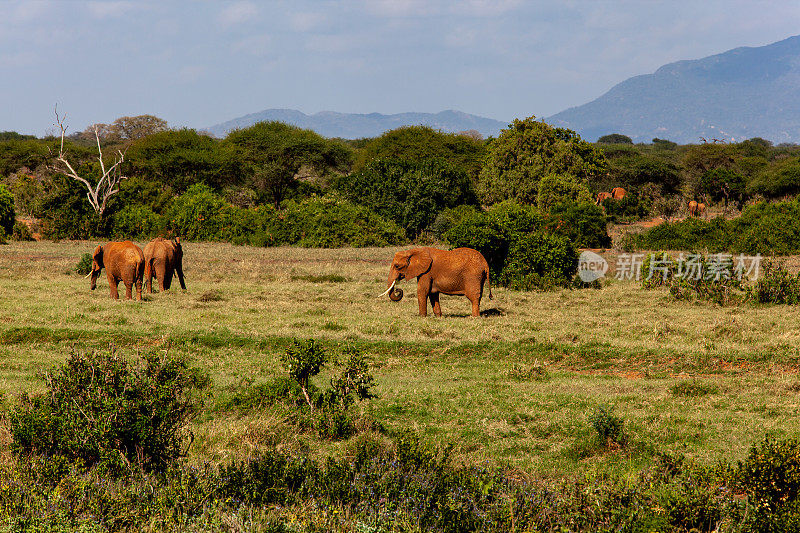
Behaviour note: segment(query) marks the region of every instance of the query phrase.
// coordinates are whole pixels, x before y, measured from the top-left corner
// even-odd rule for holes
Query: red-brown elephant
[[[599,192],[597,196],[596,201],[596,205],[602,205],[602,202],[607,199],[613,198],[612,194],[608,192]]]
[[[142,288],[144,269],[144,255],[141,249],[130,241],[110,242],[104,245],[98,245],[93,254],[90,290],[95,290],[97,279],[102,269],[106,269],[110,290],[110,296],[115,299],[119,299],[118,284],[121,280],[126,286],[126,298],[131,300],[133,286],[136,286],[137,299],[142,300]]]
[[[614,187],[611,192],[612,198],[616,200],[620,200],[626,196],[627,192],[624,188],[620,187]]]
[[[146,245],[144,252],[145,263],[144,276],[144,281],[149,293],[153,293],[152,280],[153,276],[158,280],[160,292],[170,289],[173,276],[176,272],[182,289],[186,289],[182,267],[182,247],[178,237],[173,241],[158,237]]]
[[[489,287],[489,298],[492,299],[489,267],[487,262],[480,252],[469,248],[459,248],[449,251],[426,247],[397,252],[391,265],[387,284],[388,288],[381,296],[388,294],[393,301],[400,301],[403,296],[402,289],[394,289],[397,282],[404,279],[417,278],[417,294],[420,316],[427,316],[427,302],[429,298],[435,316],[442,316],[438,294],[463,295],[469,299],[472,305],[472,316],[477,318],[485,282]]]

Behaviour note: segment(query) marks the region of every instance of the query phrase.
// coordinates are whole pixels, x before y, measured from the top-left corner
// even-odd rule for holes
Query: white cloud
[[[219,17],[222,24],[226,26],[231,26],[238,25],[251,20],[258,15],[258,8],[253,2],[247,1],[240,1],[230,5],[221,11]]]

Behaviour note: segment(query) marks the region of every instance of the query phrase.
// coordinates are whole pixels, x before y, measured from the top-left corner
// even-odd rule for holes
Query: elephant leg
[[[435,316],[440,317],[442,316],[439,299],[439,292],[435,293],[430,293],[429,297]]]
[[[428,292],[424,289],[418,285],[417,295],[418,299],[419,309],[419,315],[423,317],[427,317],[427,306]]]
[[[138,278],[135,283],[137,300],[142,301],[143,278]]]
[[[118,284],[119,280],[113,275],[107,272],[107,277],[109,285],[110,291],[110,297],[113,299],[119,299],[118,288]]]
[[[164,286],[164,290],[170,290],[173,274],[173,270],[169,269],[165,271],[164,276],[164,280],[163,284]]]
[[[176,270],[181,287],[182,290],[186,290],[186,289],[183,272],[182,273],[182,268],[179,264],[176,268]]]
[[[480,299],[479,295],[478,297],[473,296],[470,300],[472,305],[472,311],[471,316],[474,317],[479,317],[480,315],[480,310],[479,312],[480,304]]]
[[[132,300],[132,292],[134,283],[133,282],[123,281],[124,284],[126,289],[126,299],[130,300],[131,298]]]

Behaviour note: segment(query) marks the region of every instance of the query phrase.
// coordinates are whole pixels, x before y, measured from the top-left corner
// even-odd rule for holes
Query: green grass
[[[279,446],[320,456],[341,450],[347,444],[319,442],[311,433],[298,432],[285,410],[267,405],[245,412],[218,409],[232,397],[285,374],[279,357],[294,338],[315,338],[335,354],[354,344],[372,360],[378,397],[362,405],[365,414],[389,428],[411,428],[438,444],[455,444],[455,456],[460,462],[505,465],[536,476],[558,477],[588,470],[633,472],[650,463],[656,450],[684,454],[704,462],[738,459],[767,433],[777,437],[800,436],[800,428],[792,422],[800,412],[796,366],[800,357],[800,310],[786,307],[719,307],[671,301],[664,290],[645,291],[633,282],[613,282],[600,290],[562,290],[545,293],[523,293],[493,287],[495,299],[482,302],[486,317],[471,319],[469,302],[463,297],[441,296],[444,318],[418,317],[414,283],[403,282],[405,297],[399,304],[376,296],[385,290],[388,265],[397,249],[264,249],[218,244],[184,243],[186,288],[148,295],[143,302],[110,299],[104,275],[92,293],[88,281],[74,272],[74,266],[97,242],[16,242],[0,247],[0,390],[6,398],[43,389],[41,372],[66,359],[71,350],[102,349],[113,343],[123,355],[157,349],[185,354],[209,372],[214,384],[205,414],[192,428],[197,437],[189,459],[199,462],[242,457],[263,446]],[[589,416],[600,406],[610,407],[623,421],[629,444],[617,450],[596,446]],[[323,387],[331,375],[323,372],[315,381]]]

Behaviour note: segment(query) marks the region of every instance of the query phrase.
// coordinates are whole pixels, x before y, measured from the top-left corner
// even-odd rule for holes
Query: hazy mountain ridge
[[[592,102],[565,110],[545,120],[550,123],[575,130],[588,140],[594,141],[600,136],[611,133],[623,133],[638,142],[648,142],[657,137],[681,143],[699,143],[701,138],[737,141],[760,136],[775,142],[800,142],[800,35],[765,46],[737,48],[723,53],[696,60],[684,60],[662,66],[652,74],[633,77],[619,84]]]
[[[423,125],[447,132],[458,132],[468,130],[477,130],[485,137],[498,135],[500,130],[507,127],[509,123],[453,110],[449,110],[434,114],[412,112],[386,115],[378,113],[362,114],[353,114],[324,111],[309,115],[293,109],[268,109],[256,113],[250,114],[206,128],[209,132],[218,137],[224,137],[233,129],[248,127],[260,121],[282,121],[303,128],[310,129],[326,137],[338,137],[350,139],[379,136],[389,130],[408,125]]]

